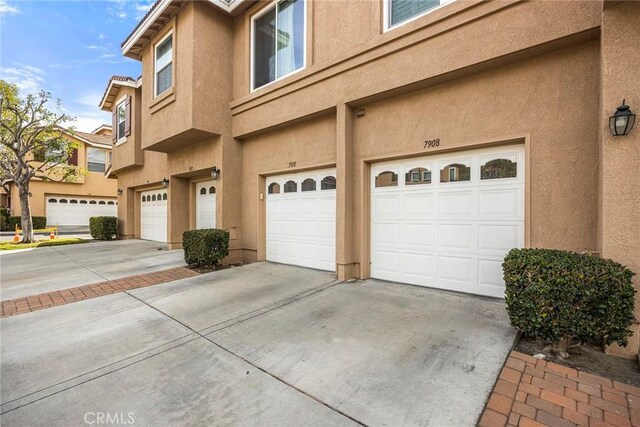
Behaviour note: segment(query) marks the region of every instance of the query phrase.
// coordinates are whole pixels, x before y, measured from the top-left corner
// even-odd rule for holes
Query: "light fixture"
[[[169,180],[166,178],[165,178],[161,181],[163,189],[164,188],[167,188],[169,184]]]
[[[636,115],[632,113],[628,105],[625,104],[625,100],[624,99],[622,105],[618,107],[616,111],[609,119],[609,126],[612,136],[624,136],[629,134],[634,125]]]
[[[117,195],[120,196],[123,194],[123,190],[121,189],[117,189]]]
[[[217,180],[220,175],[221,171],[221,170],[216,167],[218,166],[214,166],[211,172],[211,177],[213,180]]]

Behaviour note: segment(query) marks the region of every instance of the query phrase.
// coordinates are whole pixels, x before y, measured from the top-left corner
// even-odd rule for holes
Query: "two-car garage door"
[[[117,216],[117,198],[99,198],[50,195],[46,197],[46,207],[47,225],[52,226],[88,226],[90,218],[96,216]]]
[[[448,154],[377,164],[372,167],[371,198],[371,276],[376,278],[496,297],[504,297],[504,287],[501,265],[507,250],[524,245],[524,152],[522,145],[508,148],[496,148]]]

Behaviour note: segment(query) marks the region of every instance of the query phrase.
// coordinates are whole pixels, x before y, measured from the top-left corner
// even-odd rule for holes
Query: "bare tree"
[[[48,181],[69,182],[74,181],[81,172],[77,167],[67,164],[69,159],[77,145],[64,135],[73,132],[63,126],[75,119],[61,112],[61,100],[55,102],[55,113],[46,108],[51,98],[50,92],[41,91],[37,94],[29,94],[23,99],[19,98],[17,86],[0,79],[0,174],[4,188],[8,182],[15,184],[18,190],[21,210],[21,223],[23,231],[23,244],[35,241],[29,198],[29,187],[32,179]]]

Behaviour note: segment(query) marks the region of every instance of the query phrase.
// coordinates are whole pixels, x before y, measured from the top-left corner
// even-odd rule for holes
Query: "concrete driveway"
[[[97,241],[85,244],[48,247],[14,251],[0,251],[0,300],[6,300],[68,288],[176,267],[185,265],[182,250],[167,251],[166,246],[160,243],[140,240],[124,240],[120,241],[101,242]]]
[[[330,273],[266,263],[257,263],[187,279],[2,319],[1,418],[2,426],[47,425],[69,426],[95,423],[98,413],[142,425],[409,425],[457,426],[474,425],[516,336],[499,301],[371,280],[339,284]]]

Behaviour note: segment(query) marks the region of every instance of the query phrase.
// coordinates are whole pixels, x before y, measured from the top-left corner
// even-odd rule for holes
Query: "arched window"
[[[381,187],[398,186],[398,176],[395,172],[389,171],[385,171],[378,174],[375,178],[375,187]]]
[[[157,194],[157,199],[158,201],[162,200],[162,194],[160,193]]]
[[[481,179],[484,180],[511,178],[517,177],[517,162],[503,158],[499,158],[488,161],[483,165],[481,167]]]
[[[106,203],[105,201],[99,201],[98,204],[103,205],[107,204]]]
[[[288,193],[297,192],[297,183],[291,179],[284,184],[284,193]]]
[[[200,190],[200,195],[206,195],[207,193],[205,186],[204,188],[203,186]]]
[[[321,180],[321,190],[331,190],[336,189],[336,178],[333,176],[327,176]]]
[[[80,200],[79,204],[80,203],[81,204],[85,204],[89,203],[85,200]]]
[[[214,186],[210,186],[212,187],[209,187],[208,193],[211,194],[215,194],[216,192],[216,190]]]
[[[77,200],[73,199],[69,201],[71,202],[69,203],[73,204],[77,204],[78,202]]]
[[[308,178],[303,181],[301,187],[301,191],[305,192],[306,191],[315,191],[316,189],[316,182],[313,178]]]
[[[107,205],[114,205],[114,202],[113,201],[109,201],[108,203],[107,201]]]
[[[405,185],[412,185],[427,184],[431,183],[431,171],[427,168],[417,167],[419,168],[414,168],[407,172],[405,176]]]
[[[92,200],[88,203],[90,204],[94,204],[94,205],[98,203],[94,200]]]
[[[151,201],[156,201],[156,195],[154,195],[156,194],[152,195]]]
[[[466,161],[467,164],[463,163],[455,163],[449,164],[440,170],[440,182],[444,183],[449,182],[457,182],[470,181],[471,173],[471,169]]]
[[[57,203],[57,199],[52,199],[54,198],[48,200],[50,204],[51,203]]]
[[[279,194],[280,192],[280,186],[278,183],[274,182],[268,186],[268,194]]]
[[[162,197],[162,200],[167,200],[167,193],[164,193]]]
[[[60,199],[59,202],[62,203],[67,203],[67,200],[65,199]]]

